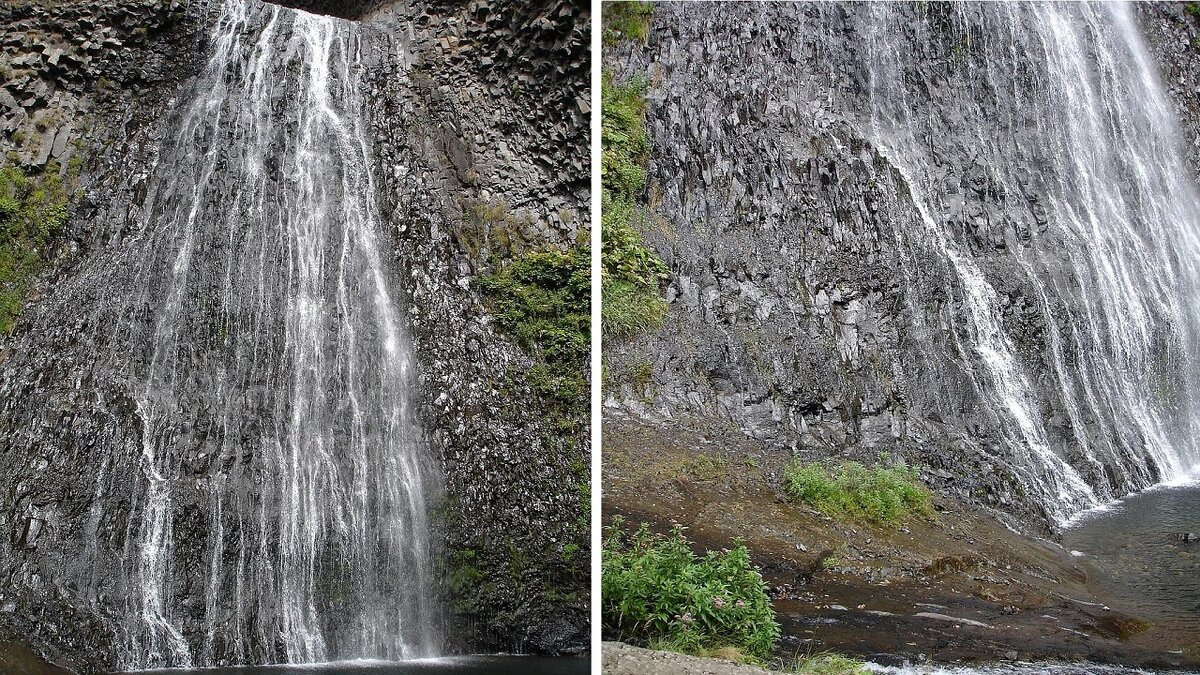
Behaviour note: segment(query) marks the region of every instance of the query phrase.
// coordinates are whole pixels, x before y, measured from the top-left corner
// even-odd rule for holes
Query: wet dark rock
[[[645,76],[648,86],[651,200],[661,215],[643,233],[673,272],[665,293],[672,310],[662,329],[626,342],[606,341],[606,411],[649,421],[704,424],[726,422],[784,454],[810,460],[834,456],[873,460],[886,452],[923,466],[923,477],[939,490],[1017,515],[1028,527],[1054,528],[1053,497],[1030,486],[1012,419],[987,391],[987,367],[971,345],[968,294],[959,274],[929,239],[915,194],[926,182],[937,187],[933,218],[954,248],[969,257],[996,296],[996,316],[1036,397],[1031,412],[1044,426],[1048,450],[1072,465],[1101,500],[1154,484],[1163,475],[1144,437],[1118,430],[1137,428],[1127,405],[1113,405],[1113,413],[1077,411],[1055,380],[1054,363],[1078,364],[1093,347],[1086,338],[1056,353],[1052,334],[1067,335],[1087,304],[1090,279],[1059,257],[1071,230],[1054,213],[1048,161],[1035,157],[1001,181],[994,167],[1005,163],[998,146],[982,140],[973,112],[996,109],[997,63],[984,55],[975,22],[987,23],[980,6],[892,5],[873,13],[856,4],[658,4],[647,43],[610,49],[607,60],[621,78]],[[911,52],[891,78],[912,95],[914,144],[929,148],[919,170],[938,177],[905,176],[889,148],[873,146],[869,84],[888,77],[867,71],[866,45],[886,33]],[[1138,6],[1149,42],[1163,41],[1156,54],[1192,140],[1200,114],[1195,49],[1178,54],[1181,41],[1196,45],[1195,27],[1182,5]],[[1155,374],[1181,389],[1191,386],[1169,358],[1154,359]],[[1190,448],[1184,422],[1167,424],[1172,442]],[[888,14],[897,20],[872,33],[871,16]],[[1013,127],[1034,126],[1027,109],[1014,112]],[[1036,283],[1022,265],[1030,259],[1045,267]],[[1013,145],[1030,140],[1025,132],[1013,131]],[[1081,439],[1099,456],[1086,457]],[[1175,340],[1162,335],[1163,350]]]
[[[495,269],[509,251],[485,259],[455,237],[467,199],[502,203],[524,223],[519,235],[529,246],[567,246],[588,230],[588,117],[575,102],[588,99],[588,8],[581,2],[500,2],[358,4],[352,13],[374,12],[363,26],[366,69],[382,199],[418,356],[423,424],[446,475],[446,501],[436,515],[448,554],[444,574],[453,572],[454,552],[470,551],[481,576],[466,592],[469,605],[446,628],[451,650],[578,653],[588,648],[588,543],[586,491],[580,489],[589,456],[586,409],[565,412],[524,381],[534,362],[497,328],[474,279]],[[0,5],[0,68],[13,70],[0,81],[0,146],[32,174],[79,156],[82,172],[67,233],[57,245],[53,267],[38,281],[14,334],[0,340],[0,481],[6,501],[0,513],[0,572],[10,583],[0,590],[0,636],[26,642],[49,659],[86,671],[111,670],[124,637],[119,624],[132,589],[114,592],[107,581],[123,578],[119,559],[142,518],[141,426],[131,390],[137,383],[114,362],[149,359],[148,346],[128,338],[145,330],[148,308],[138,308],[130,331],[98,329],[96,306],[130,289],[86,287],[70,310],[55,303],[56,289],[71,286],[97,251],[143,235],[141,208],[174,100],[204,62],[220,4],[206,0],[59,0]],[[175,570],[206,569],[211,523],[199,510],[200,491],[177,495]],[[182,456],[183,470],[201,482],[249,458],[220,456],[206,445],[205,429],[181,428],[170,432],[197,449]],[[179,623],[192,639],[202,640],[203,580],[182,575],[172,591],[183,609]],[[259,477],[242,486],[251,501],[262,489]],[[187,387],[204,392],[215,383],[198,380]]]

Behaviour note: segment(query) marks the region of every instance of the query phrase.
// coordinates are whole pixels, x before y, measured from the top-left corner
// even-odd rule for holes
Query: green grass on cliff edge
[[[653,6],[652,2],[636,1],[626,1],[624,2],[606,2],[602,4],[603,20],[603,43],[607,46],[613,46],[624,40],[633,40],[644,41],[648,34],[653,12]]]
[[[30,288],[31,281],[43,268],[47,261],[52,240],[62,232],[67,220],[67,192],[56,164],[51,164],[41,176],[30,177],[18,168],[7,166],[0,169],[0,337],[9,334],[14,327]]]

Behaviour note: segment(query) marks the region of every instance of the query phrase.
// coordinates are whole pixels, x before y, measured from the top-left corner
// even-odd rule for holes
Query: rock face
[[[733,425],[772,448],[803,457],[900,455],[925,467],[925,478],[938,487],[1051,528],[1079,510],[1181,471],[1197,460],[1195,436],[1197,313],[1184,300],[1195,286],[1195,187],[1172,107],[1126,7],[1000,7],[994,5],[658,4],[646,46],[623,46],[607,56],[621,78],[646,77],[652,142],[649,201],[660,215],[644,234],[673,269],[666,295],[673,308],[663,330],[607,348],[606,415]]]
[[[441,11],[436,4],[392,5],[369,20],[388,38],[367,78],[373,82],[372,116],[378,137],[385,208],[398,234],[398,260],[414,261],[407,283],[412,305],[410,313],[424,384],[426,425],[435,430],[434,445],[442,454],[447,494],[448,573],[459,592],[455,604],[461,622],[452,624],[450,633],[473,633],[476,649],[528,652],[578,652],[587,648],[589,576],[588,513],[589,430],[587,406],[564,412],[531,391],[525,375],[534,363],[496,329],[476,281],[516,254],[539,247],[565,247],[589,235],[589,114],[579,102],[589,100],[589,13],[585,3],[563,1],[544,4],[474,2]],[[505,213],[500,223],[482,224],[470,214],[481,206]],[[407,77],[398,77],[400,58],[413,59]]]
[[[324,14],[349,19],[359,19],[386,4],[386,0],[278,0],[275,4],[319,14]]]
[[[27,2],[5,4],[0,10],[4,26],[0,68],[0,131],[3,135],[3,149],[17,165],[35,172],[53,161],[65,166],[76,154],[90,127],[119,126],[134,96],[140,96],[139,109],[154,110],[163,104],[161,97],[196,67],[194,54],[200,38],[196,19],[183,11],[186,3],[125,0],[118,2],[88,2],[76,1],[53,3]]]
[[[571,245],[588,227],[587,114],[587,9],[565,1],[530,9],[522,3],[413,3],[362,3],[375,14],[357,29],[357,70],[364,81],[363,118],[369,126],[384,240],[391,252],[416,356],[420,418],[430,450],[440,460],[444,498],[433,514],[434,546],[443,550],[436,573],[448,603],[445,650],[574,653],[587,648],[587,581],[587,419],[541,398],[523,382],[532,360],[495,327],[475,280],[529,247]],[[23,640],[57,661],[85,670],[113,669],[135,629],[128,622],[140,596],[128,573],[148,518],[143,448],[147,442],[144,410],[138,410],[139,365],[152,360],[146,342],[137,339],[153,321],[151,306],[137,307],[123,321],[105,315],[99,307],[133,301],[141,289],[118,287],[119,272],[95,284],[98,261],[130,247],[162,221],[142,211],[175,113],[210,53],[221,3],[128,1],[119,3],[70,1],[6,5],[0,119],[4,147],[33,174],[77,155],[82,170],[67,237],[12,334],[0,343],[0,469],[5,497],[0,569],[10,582],[0,593],[0,636]],[[197,663],[240,661],[235,646],[205,639],[214,621],[204,590],[215,559],[238,557],[212,545],[230,519],[212,515],[210,486],[233,475],[200,446],[187,461],[169,516],[176,539],[165,590],[188,643],[208,644]],[[503,205],[514,247],[478,246],[488,235],[463,214],[474,204]],[[176,441],[199,435],[180,424]],[[273,107],[283,125],[296,113]]]

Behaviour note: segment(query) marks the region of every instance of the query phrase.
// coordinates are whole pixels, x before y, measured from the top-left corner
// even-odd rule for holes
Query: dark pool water
[[[166,675],[443,675],[451,674],[478,675],[584,675],[590,672],[590,661],[585,658],[560,658],[513,656],[459,656],[401,662],[389,662],[362,660],[322,664],[275,666],[246,666],[200,669],[175,669],[138,672]]]
[[[1160,486],[1125,499],[1105,509],[1084,515],[1063,534],[1063,544],[1100,572],[1099,582],[1130,609],[1153,623],[1175,626],[1195,626],[1195,635],[1200,636],[1200,541],[1182,542],[1177,535],[1190,532],[1200,535],[1200,481],[1178,486]]]
[[[891,667],[871,665],[869,670],[878,675],[1191,675],[1183,671],[1172,671],[1168,674],[1143,669],[1087,663],[1077,664],[1055,663],[1031,663],[1015,662],[987,666],[957,667],[914,666]]]

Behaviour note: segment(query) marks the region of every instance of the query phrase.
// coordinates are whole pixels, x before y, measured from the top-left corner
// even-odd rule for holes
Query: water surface
[[[1151,630],[1188,631],[1200,637],[1200,541],[1185,542],[1178,539],[1181,533],[1200,533],[1200,480],[1181,485],[1157,487],[1119,501],[1108,507],[1085,515],[1063,533],[1063,545],[1077,554],[1100,574],[1096,581],[1114,598],[1124,605],[1121,609],[1131,612],[1152,623]]]
[[[1161,671],[1155,671],[1136,668],[1090,663],[1069,664],[1065,663],[1040,663],[1014,662],[979,666],[956,666],[952,667],[932,666],[904,666],[896,667],[869,665],[870,670],[879,675],[1159,675]],[[1185,675],[1190,671],[1169,671],[1175,675]]]
[[[137,671],[145,674],[176,675],[424,675],[428,674],[495,675],[582,675],[590,673],[590,661],[586,658],[510,656],[458,656],[398,662],[371,660],[360,660],[318,664],[226,667],[195,669],[176,669]]]

